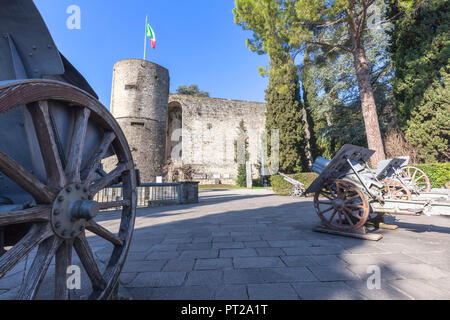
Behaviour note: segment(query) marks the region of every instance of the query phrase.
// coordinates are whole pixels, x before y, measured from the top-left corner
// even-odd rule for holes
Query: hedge
[[[446,183],[450,182],[450,163],[436,163],[434,164],[413,164],[412,166],[416,167],[422,170],[426,173],[429,178],[433,188],[446,188]]]
[[[270,181],[272,187],[275,193],[279,195],[289,195],[291,190],[292,186],[289,182],[285,181],[283,177],[279,175],[271,176]],[[308,188],[312,183],[318,176],[318,174],[311,172],[301,173],[290,175],[289,176],[302,183],[305,185],[305,188]]]

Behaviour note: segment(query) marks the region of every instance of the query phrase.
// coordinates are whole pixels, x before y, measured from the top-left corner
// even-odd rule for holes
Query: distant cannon
[[[365,227],[368,223],[380,227],[393,229],[397,227],[384,225],[383,214],[414,215],[450,215],[450,193],[438,191],[425,192],[417,191],[418,187],[415,183],[415,175],[407,176],[403,174],[402,164],[408,159],[398,158],[381,163],[377,170],[371,170],[366,163],[375,151],[352,145],[345,145],[331,161],[320,157],[315,162],[311,169],[320,175],[305,192],[308,193],[315,193],[314,204],[317,213],[324,227],[333,233],[377,240],[382,236],[365,236],[366,232]]]
[[[124,135],[118,124],[108,111],[99,101],[95,93],[83,77],[58,50],[41,16],[31,0],[1,0],[0,8],[0,279],[4,276],[31,253],[37,252],[18,292],[18,299],[35,299],[54,257],[55,262],[54,299],[70,299],[70,293],[66,283],[68,267],[72,264],[72,248],[74,248],[90,280],[92,287],[89,299],[106,299],[111,297],[117,288],[119,276],[126,259],[133,232],[136,206],[136,179],[132,155]],[[104,270],[99,267],[86,235],[87,230],[111,243],[113,248]],[[117,233],[107,230],[94,220],[100,209],[121,207],[120,228]],[[124,184],[123,200],[109,203],[98,203],[92,200],[99,191],[120,181]],[[117,167],[109,173],[103,172],[101,163],[107,156],[117,160]]]
[[[300,197],[304,195],[306,190],[305,185],[300,182],[282,173],[278,173],[283,177],[283,179],[292,185],[292,187],[290,191],[290,195],[293,197]]]

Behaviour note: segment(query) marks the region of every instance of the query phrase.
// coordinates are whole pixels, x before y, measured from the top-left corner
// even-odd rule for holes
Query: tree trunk
[[[305,149],[306,155],[308,159],[308,164],[309,168],[311,167],[314,161],[314,158],[312,153],[311,140],[312,137],[310,128],[309,127],[308,115],[305,106],[303,106],[302,109],[302,114],[304,125],[306,144]]]
[[[365,50],[362,39],[356,36],[356,32],[354,28],[350,28],[350,35],[352,40],[354,61],[359,89],[363,115],[365,125],[368,144],[368,148],[377,152],[371,157],[371,165],[376,167],[380,161],[385,159],[385,154],[378,118],[372,85],[371,86],[370,72],[366,57]]]

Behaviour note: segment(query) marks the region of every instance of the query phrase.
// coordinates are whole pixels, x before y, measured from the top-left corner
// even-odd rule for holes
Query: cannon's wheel
[[[357,186],[350,182],[342,180],[334,180],[325,183],[320,190],[315,193],[314,202],[316,211],[323,224],[327,227],[335,230],[344,231],[353,231],[362,227],[367,221],[369,214],[369,205],[367,199]]]
[[[18,299],[35,299],[54,257],[54,299],[70,299],[70,292],[67,285],[67,271],[72,262],[72,249],[74,249],[91,283],[89,299],[108,299],[114,294],[129,248],[134,226],[136,203],[136,181],[132,157],[128,144],[119,126],[110,113],[94,98],[80,89],[61,82],[42,80],[30,80],[16,82],[0,86],[0,115],[18,106],[25,106],[31,115],[47,175],[45,184],[20,165],[19,161],[0,151],[0,171],[34,198],[37,205],[25,210],[0,213],[0,228],[26,223],[32,225],[28,232],[14,245],[0,257],[0,278],[4,276],[19,262],[32,252],[36,252],[34,259],[18,292]],[[71,134],[71,143],[67,148],[63,167],[49,108],[52,103],[61,104],[75,114],[75,124]],[[87,239],[93,234],[97,235],[112,245],[111,253],[102,272]],[[115,181],[121,176],[123,187],[123,200],[109,203],[98,203],[91,200],[97,193]],[[111,231],[97,223],[94,219],[100,209],[122,207],[118,232]],[[84,143],[89,135],[88,124],[94,124],[104,135],[99,137],[99,144],[90,151],[91,156],[85,167],[81,169],[82,153],[87,147]],[[101,178],[96,173],[102,160],[112,147],[119,163],[115,169]]]
[[[305,189],[300,186],[294,186],[291,188],[290,195],[293,197],[300,197],[304,194],[305,190]]]
[[[402,177],[407,180],[411,182],[416,187],[418,192],[430,192],[431,190],[431,184],[429,179],[427,175],[421,169],[411,166],[407,166],[402,168]]]
[[[410,191],[401,183],[399,181],[393,180],[383,180],[384,186],[385,186],[384,191],[385,192],[383,196],[384,198],[396,200],[412,200],[412,195]]]
[[[383,180],[384,188],[384,192],[383,197],[387,199],[398,200],[412,200],[412,195],[409,189],[397,180]],[[379,223],[383,221],[384,213],[374,212],[370,212],[368,221],[374,223]]]

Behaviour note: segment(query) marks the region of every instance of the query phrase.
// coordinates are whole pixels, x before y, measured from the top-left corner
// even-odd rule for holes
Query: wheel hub
[[[336,199],[333,201],[333,205],[336,210],[342,211],[345,205],[345,204],[344,200],[340,199]]]
[[[51,223],[54,233],[58,236],[65,239],[71,239],[77,237],[85,230],[87,222],[92,219],[98,214],[99,208],[99,204],[91,199],[92,198],[87,187],[84,187],[79,184],[71,184],[62,189],[56,198],[53,204],[51,218]]]

